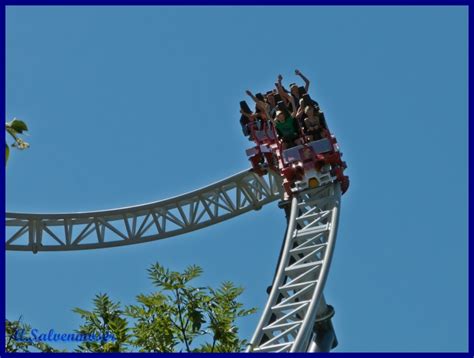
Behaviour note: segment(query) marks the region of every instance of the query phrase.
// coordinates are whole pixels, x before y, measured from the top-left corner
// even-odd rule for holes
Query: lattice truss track
[[[248,351],[259,352],[304,352],[319,350],[315,345],[315,323],[328,307],[324,301],[323,290],[327,276],[333,251],[336,236],[340,199],[340,186],[337,182],[327,186],[304,192],[292,199],[291,210],[285,244],[269,298],[258,326],[250,344]]]
[[[103,211],[67,214],[40,214],[6,213],[6,249],[26,251],[55,251],[93,249],[141,243],[171,237],[203,228],[223,221],[252,210],[258,209],[262,206],[280,198],[281,182],[279,176],[271,172],[261,177],[249,171],[244,171],[217,183],[193,192],[170,199],[138,206]]]

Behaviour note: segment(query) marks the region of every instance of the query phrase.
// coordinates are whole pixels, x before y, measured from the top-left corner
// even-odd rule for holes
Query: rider
[[[323,138],[323,128],[321,124],[321,120],[319,116],[315,111],[314,106],[307,106],[303,109],[306,116],[304,119],[304,123],[305,131],[306,135],[308,135],[308,141],[318,140]]]
[[[295,118],[297,112],[295,102],[293,98],[285,93],[284,95],[291,104],[292,111],[291,113],[285,108],[280,109],[276,111],[276,117],[274,121],[274,124],[278,134],[282,141],[282,145],[283,149],[286,149],[292,147],[297,144],[297,142],[300,136],[297,122]]]

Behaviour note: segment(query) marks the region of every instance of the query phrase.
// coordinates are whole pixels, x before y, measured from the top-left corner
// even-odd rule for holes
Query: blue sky
[[[21,7],[6,7],[6,118],[18,117],[28,122],[30,150],[12,152],[6,174],[7,211],[34,212],[86,211],[133,205],[174,196],[206,185],[249,167],[244,150],[251,145],[240,133],[238,105],[247,88],[256,92],[270,89],[280,72],[286,84],[295,81],[294,68],[300,69],[311,81],[310,93],[324,109],[329,126],[340,142],[352,184],[343,200],[336,250],[324,295],[335,308],[334,326],[340,343],[337,352],[384,351],[467,351],[467,202],[467,42],[468,7]],[[205,269],[200,283],[215,285],[227,279],[245,287],[244,303],[262,310],[267,297],[265,291],[272,278],[285,228],[284,215],[274,203],[260,210],[188,235],[146,244],[93,251],[34,254],[17,252],[6,252],[6,313],[11,320],[22,314],[25,320],[40,330],[72,331],[81,322],[71,309],[77,306],[88,309],[95,294],[103,291],[124,304],[132,303],[136,295],[151,289],[145,270],[156,261],[176,271],[196,263]],[[257,314],[240,322],[241,336],[250,338],[259,318]]]

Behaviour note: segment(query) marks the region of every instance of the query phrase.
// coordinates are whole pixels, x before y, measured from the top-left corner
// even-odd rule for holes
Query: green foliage
[[[126,314],[135,320],[135,324],[133,328],[133,337],[129,342],[141,352],[173,352],[175,347],[179,341],[175,335],[175,329],[171,321],[169,312],[173,310],[167,301],[166,296],[158,292],[148,295],[137,295],[138,304],[128,306],[126,310]]]
[[[32,340],[30,336],[31,328],[28,324],[21,322],[21,317],[19,320],[11,321],[6,318],[5,325],[5,351],[8,352],[64,352],[54,348],[47,343],[38,341]],[[20,337],[22,339],[16,339]]]
[[[6,123],[6,132],[16,141],[10,146],[15,147],[21,150],[28,148],[30,145],[18,136],[29,130],[28,129],[27,125],[21,120],[15,118],[11,121]],[[6,142],[6,163],[9,157],[10,151],[8,144]]]
[[[255,312],[255,309],[245,309],[238,299],[244,290],[230,282],[225,282],[216,289],[208,287],[195,287],[191,283],[203,273],[199,266],[190,266],[181,273],[168,270],[157,263],[148,270],[149,278],[158,290],[150,293],[136,295],[136,303],[127,306],[122,310],[120,303],[113,302],[107,294],[98,294],[93,300],[93,309],[90,311],[79,308],[73,309],[84,321],[76,333],[84,335],[94,335],[103,338],[97,341],[82,341],[74,351],[78,352],[173,352],[177,351],[194,352],[239,352],[245,348],[247,341],[239,338],[236,320]],[[7,351],[19,351],[26,352],[33,346],[14,341],[7,343]],[[47,345],[34,347],[42,351],[54,349]],[[15,332],[14,327],[7,320],[7,332]]]
[[[238,352],[244,350],[247,341],[238,338],[238,329],[235,324],[236,319],[255,312],[254,309],[247,310],[242,308],[242,304],[236,300],[244,290],[229,282],[223,283],[219,289],[215,290],[208,287],[194,287],[189,283],[202,274],[202,269],[198,266],[190,266],[182,273],[168,270],[157,263],[148,270],[149,276],[154,285],[162,291],[146,295],[142,294],[136,297],[139,304],[128,306],[125,313],[138,321],[133,330],[134,334],[133,345],[143,352],[171,352],[175,351],[198,352]],[[157,335],[157,330],[162,333]]]
[[[224,282],[218,290],[209,289],[211,299],[207,304],[206,311],[210,321],[209,327],[213,335],[213,341],[211,347],[206,346],[204,351],[231,352],[241,351],[248,342],[245,340],[240,340],[238,336],[238,327],[234,324],[237,318],[246,316],[255,312],[255,309],[242,309],[243,305],[237,301],[237,297],[244,291],[241,287],[236,287],[230,282]]]
[[[112,302],[107,294],[97,294],[93,301],[95,308],[91,311],[87,311],[76,307],[73,311],[79,314],[85,322],[75,333],[87,335],[95,335],[101,338],[97,341],[87,341],[82,343],[77,347],[76,351],[81,352],[119,352],[126,351],[129,338],[128,329],[128,322],[123,316],[123,312],[120,308],[120,304]],[[112,339],[111,335],[116,339]]]

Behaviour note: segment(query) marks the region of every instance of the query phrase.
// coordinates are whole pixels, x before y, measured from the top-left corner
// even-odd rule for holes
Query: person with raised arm
[[[268,105],[265,101],[258,98],[254,95],[252,93],[250,90],[246,90],[246,94],[250,97],[252,98],[252,100],[256,103],[257,109],[258,107],[261,111],[265,112],[266,108]]]
[[[295,69],[295,74],[298,76],[302,78],[305,83],[305,87],[304,88],[306,93],[308,93],[310,82],[298,69]]]
[[[282,142],[282,148],[285,149],[290,148],[299,143],[297,143],[300,136],[299,133],[299,127],[296,119],[295,119],[297,112],[296,105],[294,99],[283,90],[281,85],[279,85],[279,90],[281,90],[284,96],[291,105],[292,110],[290,113],[287,108],[278,109],[276,112],[276,116],[273,122],[278,135]]]

